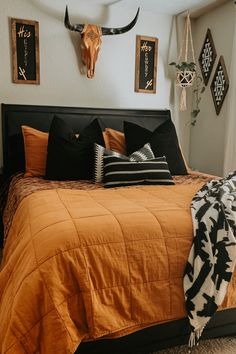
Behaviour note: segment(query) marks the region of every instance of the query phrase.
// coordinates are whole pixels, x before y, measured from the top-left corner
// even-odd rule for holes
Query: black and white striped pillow
[[[151,184],[170,185],[175,184],[170,173],[168,165],[164,156],[150,160],[140,162],[126,161],[117,157],[113,156],[104,156],[104,179],[105,187],[113,187],[129,185],[142,184]]]
[[[94,145],[95,162],[94,169],[94,182],[96,183],[100,183],[103,181],[104,171],[104,164],[103,159],[105,154],[106,155],[120,157],[120,158],[128,160],[128,157],[117,152],[112,150],[106,149],[102,146],[96,143]]]
[[[143,161],[153,159],[155,158],[155,156],[153,152],[149,143],[146,143],[143,147],[129,155],[129,160],[132,161]]]
[[[95,158],[94,177],[94,181],[95,183],[99,183],[103,181],[104,171],[104,166],[103,157],[106,156],[114,156],[122,158],[123,160],[138,161],[143,161],[155,158],[150,145],[149,143],[146,143],[142,148],[137,151],[134,152],[128,157],[119,153],[115,151],[109,150],[100,145],[95,143],[94,146]]]

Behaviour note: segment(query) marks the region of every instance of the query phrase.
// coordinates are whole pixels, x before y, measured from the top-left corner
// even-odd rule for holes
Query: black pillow
[[[46,179],[59,180],[92,179],[94,168],[94,150],[93,146],[94,142],[99,144],[105,146],[102,132],[97,119],[93,120],[80,134],[78,139],[76,139],[74,130],[62,119],[55,116],[52,121],[49,133],[48,146],[48,150],[46,166]]]
[[[170,119],[163,123],[159,126],[152,132],[145,128],[133,123],[125,121],[124,124],[124,129],[127,152],[128,155],[142,147],[145,143],[149,142],[155,157],[166,156],[170,171],[172,175],[186,175],[187,171],[183,157],[179,146],[178,139],[175,128],[173,123]]]
[[[167,162],[165,156],[149,160],[143,161],[127,161],[118,157],[114,156],[104,156],[104,177],[105,187],[112,187],[133,185],[140,184],[153,184],[168,185],[175,184],[170,173]]]

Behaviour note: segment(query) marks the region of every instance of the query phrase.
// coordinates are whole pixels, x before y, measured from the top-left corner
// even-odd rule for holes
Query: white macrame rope
[[[189,20],[188,22],[189,18],[189,14],[188,13],[186,21],[187,29],[186,34],[185,49],[185,58],[184,58],[187,63],[188,55],[188,45],[189,37],[188,39],[189,35]]]
[[[190,15],[188,13],[188,26],[190,38],[191,49],[192,53],[192,57],[194,64],[195,62],[195,56],[193,44],[192,34],[191,25],[190,19]]]
[[[186,41],[187,31],[187,19],[185,22],[184,30],[184,34],[182,40],[180,51],[178,58],[178,62],[180,62],[183,57],[183,49]]]
[[[188,60],[188,45],[190,41],[192,60],[195,64],[195,57],[193,43],[191,27],[190,16],[189,12],[188,12],[185,24],[184,31],[184,35],[182,41],[181,47],[178,59],[178,62],[184,61],[187,62]],[[185,50],[184,54],[183,56],[183,52]]]
[[[195,58],[193,44],[192,33],[191,28],[190,15],[188,11],[187,16],[184,28],[184,33],[183,37],[180,51],[178,59],[178,63],[181,63],[183,61],[187,62],[191,60],[188,60],[189,48],[189,41],[190,43],[191,54],[192,56],[192,62],[196,63],[195,62]],[[178,73],[177,71],[176,84],[182,88],[182,90],[180,98],[180,111],[184,111],[187,110],[187,106],[186,89],[187,87],[192,86],[194,78],[195,78],[195,72],[190,72],[192,71],[184,70],[186,71],[181,71]]]

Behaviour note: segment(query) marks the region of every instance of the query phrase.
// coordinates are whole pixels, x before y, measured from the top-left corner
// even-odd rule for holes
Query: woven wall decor
[[[211,91],[217,115],[219,114],[223,104],[226,95],[229,87],[229,81],[227,72],[223,56],[220,56],[211,85]]]
[[[199,63],[203,78],[205,86],[207,85],[212,71],[215,60],[217,55],[215,47],[210,29],[208,29],[205,37],[201,52],[199,58]]]

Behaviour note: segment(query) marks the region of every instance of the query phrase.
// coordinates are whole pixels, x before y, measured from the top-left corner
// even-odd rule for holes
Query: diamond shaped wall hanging
[[[201,52],[199,58],[199,63],[201,70],[205,86],[207,85],[210,77],[211,73],[216,57],[217,56],[215,47],[210,29],[208,29],[205,38]]]
[[[219,114],[222,106],[229,87],[229,81],[227,72],[224,61],[223,56],[220,56],[213,79],[211,85],[211,91],[216,111],[217,115]]]

